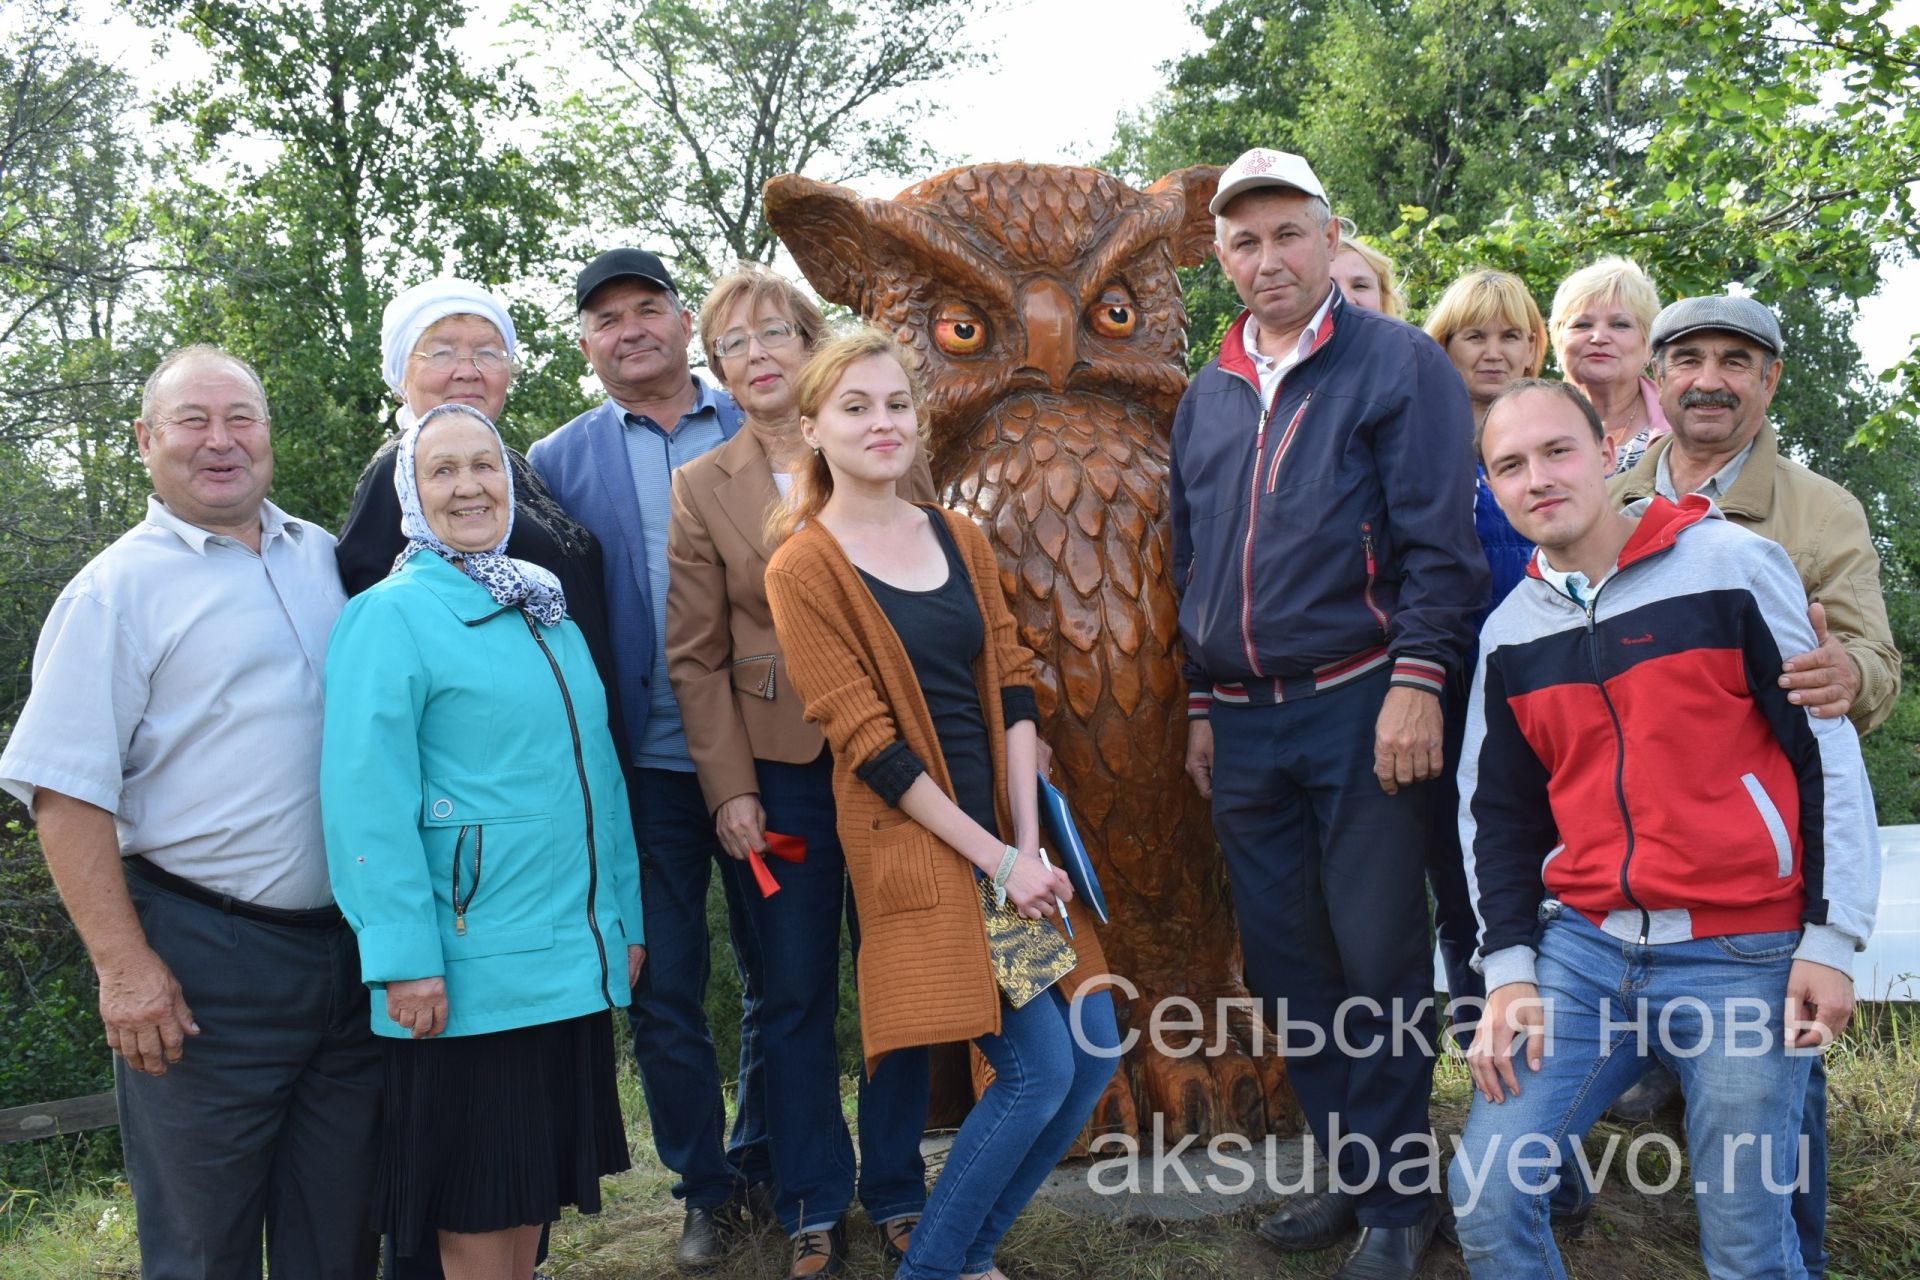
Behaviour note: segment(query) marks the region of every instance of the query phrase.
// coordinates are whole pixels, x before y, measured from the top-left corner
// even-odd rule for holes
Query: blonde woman
[[[838,1010],[841,918],[854,926],[834,808],[832,761],[820,730],[805,720],[767,604],[765,522],[811,456],[800,435],[795,383],[827,328],[818,306],[790,282],[762,267],[745,265],[716,282],[702,306],[697,327],[712,371],[743,411],[743,428],[726,443],[674,471],[668,544],[667,665],[699,781],[764,966],[757,1034],[767,1062],[767,1131],[775,1182],[774,1214],[793,1242],[793,1280],[840,1272],[848,1249],[842,1220],[856,1191],[855,1153],[841,1109],[835,1021]],[[859,1089],[858,1194],[889,1258],[902,1257],[927,1196],[920,1150],[928,1093],[925,1050],[892,1054]],[[900,485],[907,498],[931,501],[933,485],[924,459],[917,458]],[[800,839],[799,861],[775,856],[769,839]]]
[[[907,502],[896,489],[922,450],[923,395],[903,349],[885,332],[869,329],[822,347],[797,386],[801,434],[811,454],[776,532],[789,533],[767,570],[767,590],[793,681],[831,745],[837,824],[862,921],[859,985],[864,1050],[870,1071],[900,1050],[967,1038],[996,1072],[959,1131],[897,1274],[897,1280],[1001,1279],[993,1258],[997,1244],[1084,1125],[1116,1068],[1118,1038],[1110,995],[1085,985],[1106,967],[1087,912],[1073,921],[1077,967],[1017,1008],[1001,994],[987,944],[979,881],[987,878],[1023,916],[1058,920],[1072,885],[1040,852],[1033,655],[1019,644],[993,553],[983,533],[965,516]]]
[[[1563,378],[1581,390],[1600,414],[1616,473],[1632,467],[1652,441],[1669,432],[1655,383],[1644,374],[1650,358],[1649,331],[1661,305],[1653,282],[1639,266],[1624,257],[1608,256],[1571,274],[1558,286],[1552,302],[1548,330]]]
[[[1547,331],[1539,310],[1524,282],[1510,273],[1480,268],[1453,281],[1430,312],[1422,328],[1441,346],[1467,387],[1477,434],[1494,399],[1515,380],[1539,375],[1547,347]],[[1485,997],[1483,981],[1470,962],[1477,943],[1478,927],[1466,878],[1455,818],[1459,795],[1450,769],[1433,789],[1434,837],[1428,849],[1427,873],[1434,900],[1435,932],[1453,1002]],[[1483,467],[1476,467],[1474,527],[1490,572],[1491,595],[1484,618],[1524,577],[1534,546],[1516,531],[1495,500]],[[1465,727],[1466,680],[1473,668],[1469,662],[1450,691],[1446,706],[1444,759],[1459,760]],[[1457,1021],[1455,1033],[1464,1049],[1467,1039]]]
[[[1358,238],[1343,219],[1340,243],[1330,265],[1331,275],[1350,303],[1400,319],[1406,318],[1405,298],[1399,288],[1393,261]]]

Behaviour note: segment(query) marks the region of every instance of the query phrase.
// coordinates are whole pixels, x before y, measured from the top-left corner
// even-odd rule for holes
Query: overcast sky
[[[922,91],[940,100],[927,126],[928,140],[943,153],[970,160],[1090,161],[1106,150],[1117,116],[1147,104],[1162,81],[1161,64],[1200,45],[1180,0],[1012,0],[975,26],[979,44],[997,55],[991,69],[972,71]],[[1920,322],[1920,265],[1908,261],[1889,270],[1880,294],[1863,302],[1856,332],[1869,367],[1878,372],[1905,353]],[[206,73],[206,59],[186,39],[175,39],[164,64],[156,67],[149,40],[128,20],[112,15],[105,0],[88,0],[90,39],[151,87]],[[476,19],[459,38],[481,61],[494,61],[509,0],[472,0]],[[926,174],[881,177],[858,185],[872,195],[890,195]],[[1891,18],[1897,25],[1920,21],[1920,0],[1901,0]]]

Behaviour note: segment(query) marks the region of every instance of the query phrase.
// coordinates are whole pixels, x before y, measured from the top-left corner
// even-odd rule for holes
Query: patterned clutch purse
[[[1012,1006],[1018,1009],[1059,981],[1079,962],[1073,948],[1050,923],[1020,916],[1011,901],[999,905],[990,878],[976,877],[982,905],[988,942],[997,984]]]

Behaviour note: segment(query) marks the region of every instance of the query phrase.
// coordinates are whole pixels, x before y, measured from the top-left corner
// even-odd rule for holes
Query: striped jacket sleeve
[[[1545,896],[1542,868],[1559,838],[1548,795],[1548,770],[1522,733],[1505,693],[1499,649],[1489,644],[1480,658],[1471,689],[1466,734],[1458,773],[1460,842],[1479,935],[1474,967],[1484,974],[1489,992],[1512,982],[1533,982],[1539,905]]]

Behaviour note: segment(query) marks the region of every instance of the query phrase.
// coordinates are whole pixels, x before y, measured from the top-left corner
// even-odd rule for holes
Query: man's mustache
[[[1736,410],[1740,407],[1741,402],[1738,396],[1728,391],[1709,391],[1689,390],[1680,397],[1680,404],[1682,408],[1703,407],[1715,407]]]

